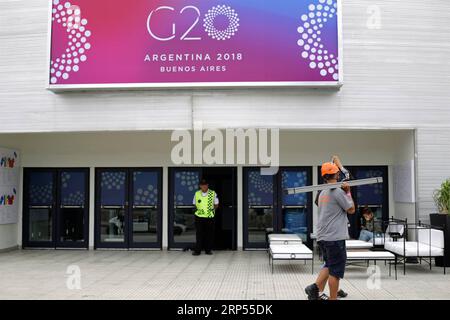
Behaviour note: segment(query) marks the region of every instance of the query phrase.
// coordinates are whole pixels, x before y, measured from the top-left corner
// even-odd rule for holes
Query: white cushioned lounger
[[[311,260],[312,264],[312,268],[313,270],[314,258],[313,251],[306,246],[302,244],[292,244],[288,245],[278,244],[270,244],[269,251],[269,263],[271,260],[272,270],[273,274],[273,270],[274,260]]]
[[[423,229],[418,229],[418,241],[407,241],[385,242],[385,249],[390,251],[398,255],[409,257],[435,257],[444,256],[444,234],[442,230],[438,230],[434,229],[425,228]]]
[[[369,249],[373,247],[373,243],[360,240],[346,240],[346,249],[349,250],[350,250]]]
[[[444,231],[435,229],[418,227],[416,230],[418,231],[418,241],[400,241],[386,242],[384,246],[386,250],[388,250],[398,256],[403,258],[403,273],[406,274],[406,257],[412,257],[423,258],[426,262],[426,258],[440,257],[445,255]],[[432,265],[432,260],[428,261],[431,271]],[[444,274],[446,273],[446,269],[444,265]]]
[[[390,252],[386,251],[349,251],[351,252],[347,252],[347,260],[378,260],[393,260],[395,259],[395,255]]]
[[[268,239],[270,244],[282,244],[286,245],[297,244],[302,244],[302,239],[296,234],[269,234]]]
[[[444,255],[444,249],[432,246],[422,243],[418,242],[410,241],[404,243],[402,240],[397,242],[385,242],[385,249],[390,251],[396,254],[401,256],[412,257],[438,257]]]
[[[376,262],[376,261],[380,260],[382,261],[395,260],[395,256],[393,253],[386,251],[348,251],[347,254],[347,261],[361,261],[361,260],[369,262],[372,261]],[[391,276],[391,267],[389,264],[389,276]],[[397,280],[397,269],[395,269],[395,274]]]

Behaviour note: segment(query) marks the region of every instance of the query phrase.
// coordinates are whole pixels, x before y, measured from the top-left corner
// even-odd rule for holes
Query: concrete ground
[[[301,262],[277,261],[273,276],[268,262],[267,253],[259,251],[216,252],[213,256],[205,256],[194,257],[188,252],[168,251],[114,251],[19,250],[0,254],[0,299],[228,299],[306,299],[303,288],[316,278],[311,273],[310,262],[305,265]],[[400,271],[398,280],[388,276],[388,271],[383,262],[378,262],[380,277],[369,278],[367,267],[363,264],[349,267],[340,287],[349,293],[348,299],[450,299],[450,274],[444,275],[442,268],[434,267],[431,272],[427,265],[408,265],[406,277]],[[78,281],[75,276],[79,270],[80,276],[80,289],[76,289]],[[315,271],[319,271],[320,261],[315,262]]]

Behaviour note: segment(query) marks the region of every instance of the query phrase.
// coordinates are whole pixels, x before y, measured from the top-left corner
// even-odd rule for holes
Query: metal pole
[[[375,177],[373,178],[363,179],[346,181],[342,182],[327,184],[307,186],[301,187],[291,188],[287,188],[283,191],[289,195],[293,194],[306,193],[315,191],[319,191],[340,188],[343,183],[347,183],[350,187],[366,185],[382,183],[384,178],[380,177]]]

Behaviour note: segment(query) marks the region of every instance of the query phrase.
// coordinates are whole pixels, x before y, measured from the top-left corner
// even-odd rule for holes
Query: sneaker
[[[339,290],[337,293],[337,298],[340,299],[344,298],[348,296],[348,294],[342,290]],[[323,293],[319,296],[319,300],[329,300],[329,296],[324,293]]]
[[[348,293],[344,292],[341,288],[337,293],[337,297],[340,298],[346,298],[348,295]]]
[[[322,293],[318,298],[318,300],[329,300],[328,294],[327,296],[325,293]]]
[[[307,294],[308,298],[308,300],[319,300],[319,290],[318,286],[315,283],[310,285],[305,288],[305,293]]]
[[[204,253],[207,255],[212,255],[214,254],[210,251]]]
[[[195,256],[199,256],[200,254],[200,252],[197,252],[196,251],[192,252],[192,255]]]

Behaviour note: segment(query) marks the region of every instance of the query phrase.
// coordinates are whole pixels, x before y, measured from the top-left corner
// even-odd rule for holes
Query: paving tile
[[[0,254],[0,299],[145,299],[182,299],[186,300],[195,299],[249,300],[276,299],[301,300],[306,299],[304,288],[314,281],[321,264],[316,260],[314,266],[315,274],[311,274],[311,264],[298,261],[277,261],[272,274],[266,251],[253,251],[217,252],[212,256],[193,257],[189,252],[171,251],[108,251],[18,250]],[[398,280],[388,276],[388,267],[379,263],[377,277],[373,278],[365,265],[352,265],[347,268],[345,278],[341,282],[341,286],[349,295],[347,299],[393,300],[400,299],[450,299],[450,275],[443,275],[442,268],[435,267],[430,271],[426,264],[408,265],[406,275],[402,274],[403,269],[399,268]],[[68,267],[76,265],[81,269],[81,290],[72,290],[67,287]]]

